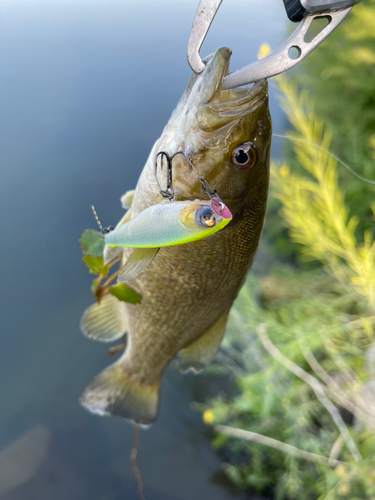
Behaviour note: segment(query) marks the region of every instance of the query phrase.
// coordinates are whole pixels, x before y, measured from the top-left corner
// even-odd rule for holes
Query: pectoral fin
[[[197,373],[205,368],[214,358],[218,350],[224,334],[228,313],[225,313],[214,326],[197,340],[185,348],[180,351],[180,356],[179,365],[180,371],[185,372],[190,370]]]
[[[105,342],[110,342],[119,339],[126,333],[127,327],[126,314],[123,302],[120,301],[112,295],[106,295],[101,299],[100,303],[96,303],[85,310],[81,320],[81,329],[84,335],[94,340]]]
[[[131,206],[134,198],[135,190],[128,190],[120,199],[122,207],[125,209],[129,209]]]
[[[123,247],[110,247],[109,245],[105,245],[103,253],[103,258],[105,266],[106,265],[117,257],[117,255],[123,251]]]
[[[145,271],[147,267],[151,264],[158,252],[160,248],[136,248],[130,256],[126,262],[121,272],[118,277],[118,282],[125,282],[129,281]]]

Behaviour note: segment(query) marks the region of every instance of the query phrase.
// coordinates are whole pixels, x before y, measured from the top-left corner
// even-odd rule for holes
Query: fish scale
[[[158,260],[146,275],[150,280],[143,279],[139,291],[152,287],[156,290],[149,303],[144,305],[143,314],[137,315],[134,325],[136,331],[143,329],[148,332],[155,331],[156,321],[167,335],[162,336],[142,335],[136,336],[131,346],[130,356],[139,373],[139,368],[142,364],[142,377],[146,380],[153,380],[159,377],[167,361],[188,343],[192,342],[213,325],[224,311],[229,309],[249,267],[256,248],[249,246],[249,240],[255,243],[254,236],[248,229],[245,218],[237,223],[243,227],[229,226],[223,236],[219,232],[216,236],[192,244],[196,253],[203,256],[209,250],[209,257],[201,260],[193,259],[191,249],[179,247],[162,250]],[[173,259],[172,253],[177,254],[180,261],[189,263],[189,272],[184,274],[185,282],[183,288],[174,287],[173,290],[166,286],[162,271],[164,262]],[[214,271],[209,277],[204,271],[211,260],[219,262],[223,272]],[[191,276],[198,273],[205,277],[196,288],[195,282],[189,283]],[[151,349],[155,354],[152,365],[144,362]],[[233,237],[239,238],[239,245],[233,246]],[[154,305],[169,305],[160,309]],[[184,307],[184,315],[181,315],[180,307]],[[183,269],[177,269],[180,278]],[[221,292],[213,294],[212,289]],[[127,305],[128,310],[136,308]],[[262,226],[262,218],[258,223]],[[191,293],[192,286],[195,293]]]

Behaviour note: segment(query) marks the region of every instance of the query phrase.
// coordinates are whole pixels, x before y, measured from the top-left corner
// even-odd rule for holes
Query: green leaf
[[[93,293],[96,289],[98,285],[98,279],[94,279],[91,286],[91,290]]]
[[[104,249],[105,243],[104,239],[99,232],[95,230],[90,229],[84,231],[81,237],[80,242],[84,255],[90,255],[93,257],[98,257],[102,256]]]
[[[103,273],[104,277],[108,274],[108,265],[104,265],[103,257],[93,257],[90,255],[86,255],[83,259],[83,260],[92,273],[98,275]]]
[[[141,300],[141,296],[136,292],[125,284],[123,283],[117,283],[117,284],[109,288],[109,292],[121,301],[127,302],[132,304],[136,304],[140,302]]]

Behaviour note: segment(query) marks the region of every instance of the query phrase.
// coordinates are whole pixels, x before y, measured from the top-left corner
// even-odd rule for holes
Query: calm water
[[[78,326],[82,311],[94,301],[89,291],[90,278],[81,260],[78,238],[83,229],[95,226],[89,206],[94,203],[105,225],[116,222],[122,214],[118,197],[134,186],[151,147],[161,131],[184,89],[190,73],[185,57],[188,34],[198,1],[30,0],[0,0],[0,193],[2,236],[1,327],[0,498],[8,500],[104,500],[136,498],[135,484],[128,464],[132,435],[131,427],[119,419],[101,418],[90,415],[79,406],[78,397],[85,384],[110,362],[105,346],[83,339]],[[164,377],[160,417],[152,429],[142,433],[139,463],[145,484],[145,495],[148,500],[221,500],[232,498],[228,491],[213,482],[213,476],[220,468],[220,461],[212,450],[199,415],[190,407],[195,397],[202,397],[209,386],[207,378],[182,377],[170,368]],[[253,61],[261,41],[268,41],[274,48],[282,41],[286,23],[282,2],[277,0],[228,1],[223,4],[202,51],[204,55],[224,44],[234,49],[232,69]],[[272,96],[271,107],[275,130],[280,130],[282,117]]]

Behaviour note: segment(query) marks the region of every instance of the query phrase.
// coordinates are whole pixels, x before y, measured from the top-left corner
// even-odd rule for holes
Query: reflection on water
[[[16,488],[31,479],[37,472],[39,468],[46,458],[48,454],[48,447],[50,436],[49,430],[44,425],[39,425],[26,432],[7,447],[0,452],[0,496]]]
[[[81,313],[92,301],[89,289],[90,279],[82,263],[77,241],[82,229],[95,226],[89,206],[95,204],[105,226],[119,219],[122,212],[118,198],[127,190],[133,188],[154,141],[159,135],[187,82],[189,71],[185,58],[186,44],[197,1],[149,1],[81,0],[3,0],[0,5],[0,199],[2,219],[2,339],[0,377],[2,408],[0,415],[0,497],[7,500],[126,499],[135,498],[135,484],[128,465],[133,429],[121,420],[93,417],[79,406],[78,397],[85,384],[109,362],[105,348],[82,337],[78,327]],[[205,378],[182,377],[170,368],[163,383],[160,417],[152,429],[142,433],[139,463],[145,483],[145,498],[156,500],[227,499],[230,493],[209,481],[221,464],[205,438],[200,416],[190,409],[193,387],[205,383]],[[282,41],[285,16],[279,0],[225,1],[201,52],[208,53],[221,44],[234,48],[233,69],[254,60],[260,42],[267,41],[274,47]],[[272,98],[274,124],[280,125],[281,117]]]

